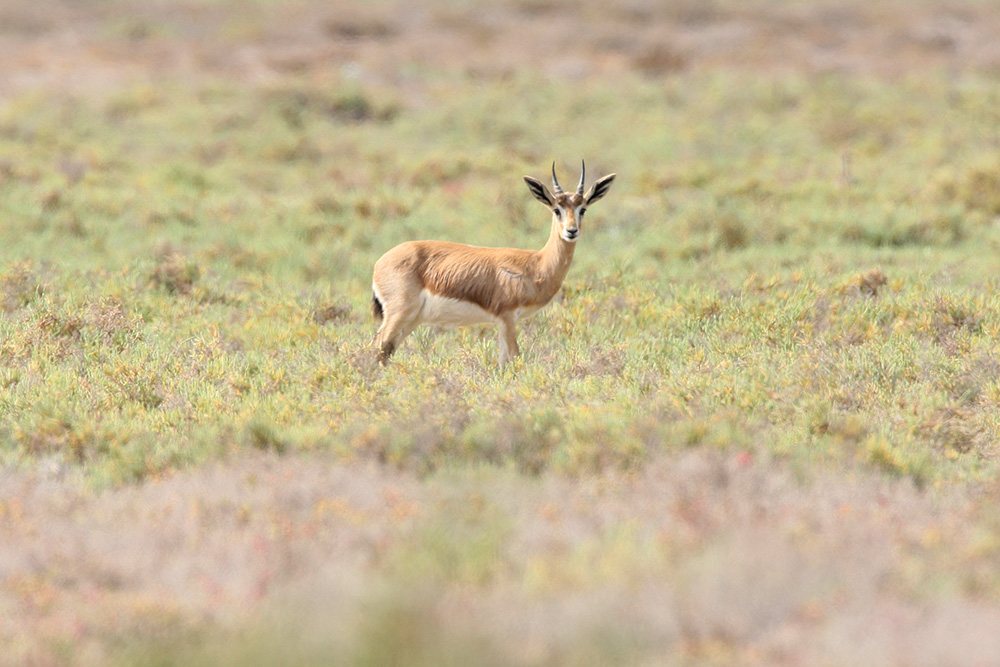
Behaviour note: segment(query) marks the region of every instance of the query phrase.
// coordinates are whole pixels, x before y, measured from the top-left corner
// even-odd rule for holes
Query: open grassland
[[[1000,408],[1000,10],[988,3],[658,3],[442,2],[415,10],[400,3],[55,3],[0,3],[0,409],[0,663],[285,662],[364,664],[853,663],[983,663],[1000,655],[1000,492],[997,485]],[[589,213],[568,279],[554,303],[521,326],[522,359],[499,371],[494,330],[417,331],[385,370],[375,367],[369,306],[371,265],[402,240],[436,238],[486,245],[541,247],[550,220],[519,176],[545,176],[553,158],[570,184],[582,156],[592,177],[618,172],[612,192]]]

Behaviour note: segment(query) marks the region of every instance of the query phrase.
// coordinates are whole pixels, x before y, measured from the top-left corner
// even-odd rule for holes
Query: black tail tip
[[[372,302],[372,311],[373,317],[377,320],[382,320],[384,317],[384,310],[382,305],[378,298],[373,293]]]

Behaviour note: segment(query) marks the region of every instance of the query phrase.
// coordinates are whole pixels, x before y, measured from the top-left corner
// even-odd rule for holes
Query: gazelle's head
[[[551,193],[542,182],[528,176],[523,176],[533,196],[552,210],[553,216],[553,224],[557,225],[560,237],[566,242],[574,243],[579,236],[582,219],[587,207],[601,198],[607,193],[616,174],[607,175],[594,183],[588,192],[584,195],[585,163],[582,163],[581,177],[575,193],[564,193],[558,182],[555,171],[555,164],[553,163],[552,169],[553,189]]]

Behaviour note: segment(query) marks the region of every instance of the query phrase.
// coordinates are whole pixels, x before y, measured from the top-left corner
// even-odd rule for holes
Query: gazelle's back
[[[530,279],[534,251],[511,248],[489,248],[448,242],[428,241],[415,241],[401,244],[390,250],[376,263],[373,280],[379,291],[387,298],[392,298],[387,292],[395,288],[396,277],[403,276],[408,283],[404,288],[425,290],[438,297],[466,300],[495,315],[499,315],[508,299],[501,298],[514,287],[513,282]]]

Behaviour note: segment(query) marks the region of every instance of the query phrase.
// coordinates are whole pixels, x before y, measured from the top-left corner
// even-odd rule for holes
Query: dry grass
[[[297,2],[291,6],[260,2],[234,13],[226,2],[181,5],[116,2],[85,8],[55,0],[36,3],[7,2],[0,17],[5,27],[0,49],[7,73],[0,95],[37,87],[100,93],[141,81],[222,76],[254,83],[278,81],[287,76],[327,76],[332,62],[364,77],[391,78],[402,66],[453,70],[488,79],[508,77],[528,66],[544,68],[554,75],[577,78],[633,70],[657,78],[683,71],[725,68],[765,71],[896,75],[959,67],[995,71],[1000,65],[1000,52],[993,37],[1000,29],[1000,18],[988,3],[970,1],[943,4],[929,0],[900,4],[888,1],[791,4],[768,2],[666,3],[638,0],[568,6],[514,2],[493,3],[485,11],[479,4],[442,3],[420,8],[389,1],[367,4]],[[391,110],[371,108],[366,100],[346,98],[326,105],[326,111],[354,118],[392,114]]]

